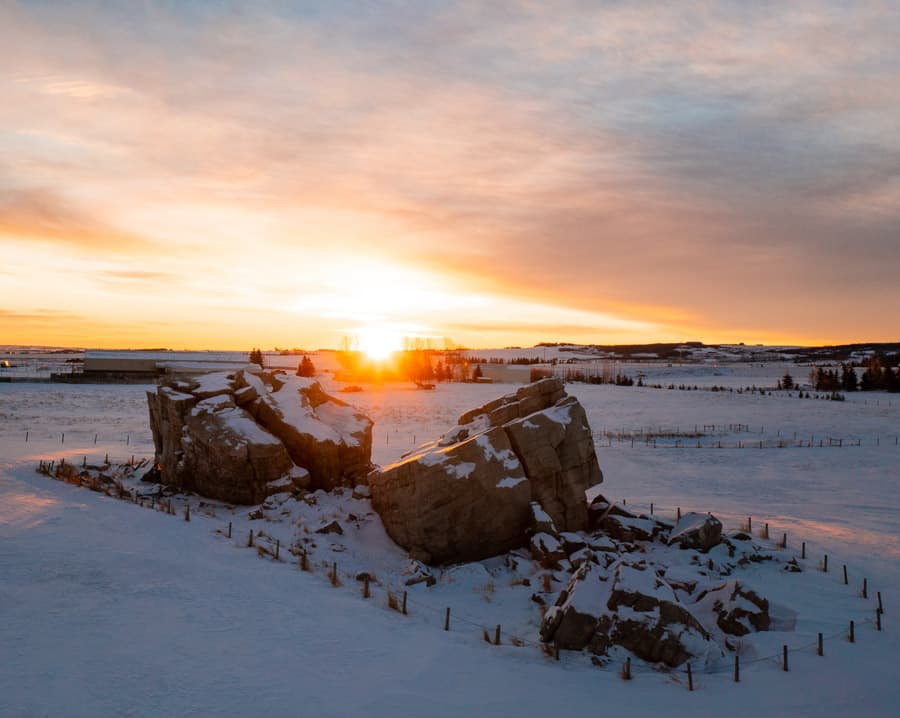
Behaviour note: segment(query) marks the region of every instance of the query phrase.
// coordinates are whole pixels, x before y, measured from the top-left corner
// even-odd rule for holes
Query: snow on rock
[[[275,436],[283,443],[293,462],[309,471],[313,488],[328,490],[344,485],[353,485],[364,479],[371,469],[372,420],[344,402],[327,394],[314,379],[262,372],[255,377],[265,383],[261,394],[258,382],[251,383],[243,372],[237,372],[238,387],[251,386],[261,395],[246,408],[257,423]]]
[[[644,562],[630,562],[623,560],[616,564],[610,575],[590,562],[584,563],[575,573],[567,588],[561,592],[553,608],[545,615],[541,629],[541,640],[555,642],[562,648],[579,650],[588,647],[594,654],[607,655],[612,646],[622,646],[637,656],[650,662],[678,666],[708,646],[710,653],[720,652],[701,623],[680,601],[674,590],[655,567]]]
[[[536,533],[542,532],[557,535],[557,531],[552,519],[548,513],[543,509],[540,503],[536,501],[531,501],[532,520],[533,528]]]
[[[526,544],[529,529],[547,530],[552,535],[558,530],[585,530],[589,524],[585,491],[602,480],[585,411],[576,399],[567,395],[560,379],[544,379],[462,414],[455,428],[369,477],[374,505],[395,541],[428,563],[447,563],[483,559]],[[532,501],[540,510],[540,516],[533,510]]]
[[[299,488],[331,488],[363,479],[370,469],[371,421],[353,408],[326,394],[316,382],[279,373],[240,371],[205,374],[195,380],[174,379],[147,394],[151,426],[161,482],[225,501],[242,504],[257,504],[274,491]]]
[[[471,439],[450,447],[410,456],[369,476],[373,504],[391,537],[415,557],[427,563],[437,564],[476,560],[501,553],[522,544],[530,523],[531,488],[518,462],[513,465],[505,457],[511,446],[502,428],[495,428],[486,433],[481,443]],[[486,452],[483,446],[486,439],[494,450]]]
[[[717,587],[702,592],[698,597],[698,605],[709,609],[715,616],[716,625],[724,633],[736,636],[744,636],[753,631],[764,631],[769,629],[771,622],[769,611],[769,601],[738,580],[731,580]]]
[[[548,567],[557,567],[560,561],[565,560],[567,556],[562,544],[558,539],[551,535],[546,533],[538,533],[531,537],[530,545],[532,556],[542,565]]]
[[[713,515],[690,512],[682,516],[669,535],[668,544],[678,543],[681,548],[694,549],[705,552],[709,550],[720,543],[722,534],[722,523]]]
[[[533,496],[553,519],[558,530],[585,530],[588,524],[588,511],[585,493],[589,488],[602,482],[603,478],[597,460],[592,436],[583,407],[574,397],[564,396],[547,409],[533,413],[527,419],[515,419],[504,426],[513,448],[531,482]],[[544,380],[538,384],[555,380]]]

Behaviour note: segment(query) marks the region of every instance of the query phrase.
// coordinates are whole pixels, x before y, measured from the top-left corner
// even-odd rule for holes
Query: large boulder
[[[409,550],[418,559],[431,564],[477,560],[504,552],[520,544],[531,522],[531,489],[520,464],[511,450],[505,432],[499,427],[450,447],[411,456],[369,477],[373,505],[394,541]]]
[[[567,395],[560,379],[544,379],[462,415],[456,427],[397,462],[369,475],[373,503],[393,540],[427,562],[442,563],[472,560],[495,555],[526,544],[530,530],[575,531],[588,528],[588,514],[585,491],[602,479],[585,413],[576,399]]]
[[[331,489],[337,485],[354,485],[370,471],[371,421],[348,405],[326,394],[314,380],[261,371],[242,370],[208,374],[196,379],[170,379],[146,395],[161,482],[232,503],[255,504],[287,486]]]

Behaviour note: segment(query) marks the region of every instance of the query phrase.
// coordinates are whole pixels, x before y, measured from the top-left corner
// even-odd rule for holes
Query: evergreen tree
[[[311,377],[315,376],[315,368],[313,363],[307,355],[304,355],[298,366],[297,372],[297,376],[304,377]]]
[[[885,391],[895,393],[900,391],[900,375],[892,370],[889,366],[885,366],[883,374],[883,387]]]
[[[858,387],[858,382],[855,370],[852,366],[846,365],[842,365],[841,387],[843,390],[848,392],[857,391]]]
[[[867,362],[866,368],[859,382],[859,389],[862,391],[870,391],[882,388],[882,373],[880,363],[876,358]]]
[[[479,379],[483,377],[483,373],[480,365],[476,364],[475,368],[472,374],[473,381]]]
[[[249,361],[260,366],[261,368],[264,367],[264,360],[262,351],[258,347],[251,350],[249,357]]]
[[[794,388],[794,381],[790,373],[786,372],[781,381],[781,385],[784,390],[789,391]]]

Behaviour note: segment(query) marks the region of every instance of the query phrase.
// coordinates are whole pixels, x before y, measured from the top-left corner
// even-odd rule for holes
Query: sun
[[[359,349],[370,358],[377,361],[383,361],[402,348],[402,337],[398,332],[378,327],[368,327],[359,331]]]

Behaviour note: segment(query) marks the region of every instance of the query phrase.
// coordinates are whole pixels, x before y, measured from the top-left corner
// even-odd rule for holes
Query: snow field
[[[400,592],[406,560],[356,498],[318,494],[316,504],[292,508],[288,522],[247,519],[248,511],[192,503],[192,522],[147,510],[33,474],[38,458],[92,459],[105,449],[121,459],[151,454],[143,387],[63,387],[39,384],[0,386],[0,598],[5,609],[0,644],[13,649],[0,674],[0,715],[297,715],[340,715],[360,711],[373,715],[545,715],[562,707],[578,716],[605,706],[635,714],[727,711],[729,715],[892,715],[899,698],[893,649],[899,633],[892,619],[900,592],[900,562],[897,448],[864,440],[896,431],[896,408],[887,396],[851,397],[844,404],[714,393],[568,385],[588,411],[606,481],[598,490],[615,500],[673,518],[676,509],[714,512],[732,530],[752,516],[756,534],[768,520],[773,541],[787,531],[789,553],[806,540],[808,557],[801,580],[754,566],[738,577],[762,587],[788,629],[756,635],[742,666],[742,685],[733,685],[730,664],[712,674],[695,668],[693,695],[684,689],[684,675],[659,674],[634,663],[631,684],[616,678],[617,664],[598,671],[582,654],[567,655],[557,664],[534,648],[508,645],[509,633],[534,640],[539,611],[522,614],[522,599],[541,587],[498,585],[495,575],[509,576],[489,561],[449,570],[436,587],[409,586],[411,616],[403,617],[385,607],[388,583]],[[451,427],[459,414],[508,390],[505,386],[443,385],[433,392],[390,387],[349,397],[376,419],[374,460],[384,464]],[[797,431],[862,437],[861,447],[748,450],[676,449],[598,440],[602,429],[740,423],[766,427],[765,435]],[[295,555],[278,564],[245,547],[249,526],[259,526],[285,549],[295,539],[296,520],[313,527],[357,507],[361,520],[342,537],[316,535],[315,574],[299,572]],[[365,600],[354,577],[357,570],[374,571],[373,598]],[[327,581],[325,554],[337,559],[343,587],[335,589]],[[874,631],[874,596],[884,593],[884,632]],[[503,646],[487,646],[482,629],[503,624]],[[791,672],[780,671],[781,644],[791,644]],[[857,621],[857,644],[843,638],[849,619]],[[816,633],[826,633],[825,658],[815,656]],[[21,438],[24,430],[47,433],[46,444]],[[452,606],[451,631],[443,632],[444,606]],[[829,574],[815,570],[825,552],[831,557]],[[869,600],[858,597],[862,577],[869,578]],[[53,442],[60,425],[67,433],[65,446]],[[851,585],[844,587],[840,567],[848,564]],[[223,534],[229,518],[234,526],[231,542]],[[272,518],[286,508],[273,501]]]

